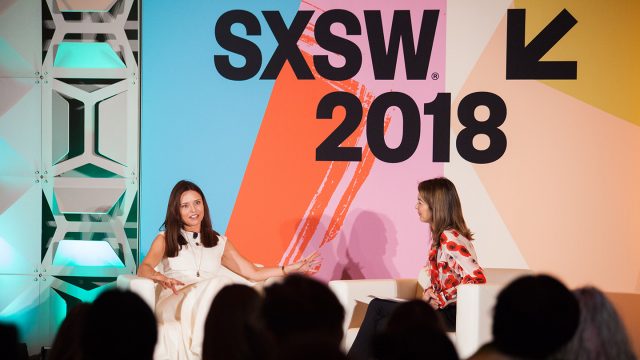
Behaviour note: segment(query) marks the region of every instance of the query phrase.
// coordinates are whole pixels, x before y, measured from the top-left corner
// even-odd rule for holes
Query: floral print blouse
[[[455,230],[450,229],[445,231],[441,234],[440,241],[440,245],[438,249],[432,248],[429,252],[428,262],[427,266],[429,271],[430,285],[438,299],[439,307],[443,308],[457,301],[457,286],[461,284],[473,283],[476,284],[486,283],[486,279],[482,269],[478,263],[476,253],[471,241]]]

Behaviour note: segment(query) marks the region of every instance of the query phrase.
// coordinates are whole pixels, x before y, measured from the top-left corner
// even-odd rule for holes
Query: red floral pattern
[[[479,284],[486,283],[486,278],[481,267],[479,266],[472,243],[456,230],[446,230],[441,235],[440,247],[437,249],[432,248],[429,252],[428,260],[428,264],[431,283],[430,288],[432,288],[437,296],[440,308],[443,308],[452,303],[455,303],[457,298],[457,287],[461,284]]]

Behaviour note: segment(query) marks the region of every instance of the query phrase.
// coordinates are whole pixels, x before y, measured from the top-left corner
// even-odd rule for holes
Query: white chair
[[[496,298],[501,289],[517,277],[532,273],[526,269],[483,269],[488,282],[484,284],[465,284],[458,287],[456,332],[449,334],[461,358],[466,358],[473,354],[480,346],[491,339],[492,313]],[[343,343],[345,350],[349,349],[354,340],[364,317],[369,299],[373,296],[383,298],[415,299],[421,291],[418,286],[417,279],[387,279],[375,280],[365,279],[363,280],[335,280],[329,282],[329,286],[334,292],[345,309],[344,339]]]

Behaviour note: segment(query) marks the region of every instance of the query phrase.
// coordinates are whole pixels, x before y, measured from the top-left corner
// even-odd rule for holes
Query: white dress
[[[207,249],[193,238],[193,233],[182,230],[183,237],[187,240],[188,244],[182,247],[177,256],[172,258],[164,258],[161,263],[163,267],[163,272],[166,276],[183,282],[185,286],[179,287],[178,294],[174,294],[171,289],[163,289],[158,297],[156,305],[156,317],[158,321],[158,340],[154,355],[155,360],[177,359],[182,360],[200,359],[204,332],[204,324],[213,299],[224,286],[234,283],[244,283],[235,275],[221,265],[221,260],[227,240],[225,236],[219,236],[217,245]]]

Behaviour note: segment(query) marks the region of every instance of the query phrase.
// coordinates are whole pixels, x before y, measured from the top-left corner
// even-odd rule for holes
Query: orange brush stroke
[[[335,129],[337,121],[344,116],[344,110],[339,108],[334,111],[334,121],[317,121],[315,111],[321,98],[336,89],[322,80],[298,80],[289,66],[285,65],[276,81],[240,190],[229,224],[227,233],[241,253],[253,261],[269,264],[279,261],[294,236],[302,217],[307,211],[323,179],[329,174],[329,178],[338,180],[345,174],[348,164],[344,162],[315,162],[315,148]],[[322,213],[338,184],[334,180],[325,182],[325,188],[317,196],[312,208],[313,213]],[[309,216],[305,220],[304,237],[311,236],[318,227],[318,219]],[[358,138],[351,136],[342,146],[353,146]],[[311,58],[306,56],[307,63],[312,63]]]
[[[344,108],[335,108],[333,121],[318,121],[315,116],[317,105],[323,96],[333,91],[346,91],[357,95],[363,105],[363,114],[365,118],[374,96],[361,84],[354,80],[340,81],[329,81],[318,75],[314,67],[311,55],[303,51],[303,55],[310,66],[316,80],[298,80],[288,64],[284,66],[277,79],[251,156],[229,224],[227,233],[241,252],[253,261],[269,264],[280,260],[290,244],[294,250],[285,255],[283,263],[295,261],[303,254],[317,230],[319,222],[347,170],[349,162],[315,162],[315,148],[335,129],[337,121],[344,118]],[[352,202],[370,172],[375,160],[367,145],[363,150],[363,160],[359,163],[332,217],[321,244],[332,241],[341,228]],[[355,146],[364,134],[365,121],[361,121],[359,127],[343,142],[342,147]],[[315,39],[307,34],[314,29],[311,23],[300,41],[309,45],[315,45]],[[390,120],[388,116],[385,120],[385,132]]]
[[[345,175],[346,167],[342,166],[336,172],[332,166],[327,175],[327,183],[331,184],[331,188],[324,189],[318,197],[313,200],[311,208],[305,220],[302,230],[294,241],[293,250],[285,258],[283,262],[288,263],[296,260],[302,256],[314,235],[319,224],[319,219],[326,209],[341,179]],[[333,240],[343,226],[346,215],[356,195],[368,176],[373,166],[375,159],[372,155],[367,144],[363,150],[362,160],[358,165],[351,180],[334,213],[321,243],[321,246]],[[369,108],[375,97],[367,89],[355,80],[337,81],[326,81],[338,90],[356,94],[363,106],[363,118],[366,119]],[[363,135],[366,121],[361,121],[358,127],[344,143],[344,146],[353,146]],[[308,44],[315,44],[313,37],[305,34],[301,37],[301,41]],[[388,115],[385,119],[384,132],[388,129],[390,118]],[[313,25],[307,25],[307,31],[313,30]],[[315,77],[319,77],[313,66],[312,71]],[[295,251],[296,247],[300,250]]]

